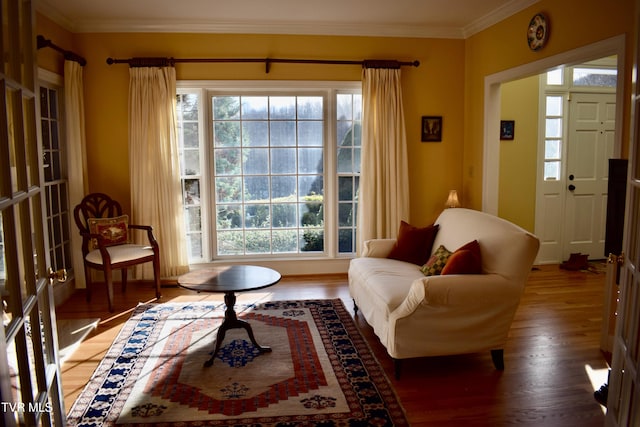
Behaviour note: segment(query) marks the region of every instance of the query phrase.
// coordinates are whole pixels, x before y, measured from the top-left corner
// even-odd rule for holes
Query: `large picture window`
[[[360,139],[361,97],[359,83],[300,88],[237,88],[181,88],[177,97],[184,202],[186,213],[190,262],[203,262],[224,258],[259,257],[277,258],[306,256],[331,257],[350,255],[355,252],[355,225],[360,166]]]

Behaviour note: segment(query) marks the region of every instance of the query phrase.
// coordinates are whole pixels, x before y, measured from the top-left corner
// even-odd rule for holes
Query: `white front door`
[[[47,237],[45,232],[43,203],[42,152],[39,148],[37,113],[39,103],[35,82],[35,35],[33,31],[33,2],[29,0],[2,2],[2,33],[10,35],[10,43],[0,44],[0,50],[4,63],[0,73],[0,186],[0,289],[2,320],[0,331],[0,426],[64,426],[64,412],[60,372],[57,355],[57,340],[52,289],[48,279],[48,253],[44,250]]]
[[[613,156],[614,148],[616,101],[614,94],[598,94],[572,93],[569,102],[569,125],[566,174],[565,208],[562,257],[567,260],[571,253],[588,254],[590,259],[602,259],[606,257],[604,250],[608,181],[608,160]]]

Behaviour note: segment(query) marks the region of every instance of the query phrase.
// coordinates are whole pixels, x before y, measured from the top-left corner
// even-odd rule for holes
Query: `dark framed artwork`
[[[512,140],[514,139],[514,135],[515,121],[511,120],[501,120],[500,125],[500,139],[503,140]]]
[[[424,142],[438,142],[442,141],[442,116],[422,116],[421,141]]]

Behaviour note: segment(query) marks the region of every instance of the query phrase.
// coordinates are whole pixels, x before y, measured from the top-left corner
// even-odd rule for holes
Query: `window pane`
[[[297,226],[297,205],[293,204],[287,204],[283,203],[281,204],[274,204],[272,208],[273,212],[272,226],[275,228],[291,228]]]
[[[339,177],[338,182],[338,200],[343,201],[349,201],[353,200],[353,182],[354,178],[350,176],[346,177]]]
[[[190,207],[185,211],[187,214],[186,222],[187,220],[187,231],[190,232],[197,231],[201,231],[201,212],[200,207]]]
[[[547,118],[545,122],[545,137],[550,138],[554,137],[558,138],[562,136],[562,119],[551,119]]]
[[[242,222],[243,215],[242,210],[240,205],[217,205],[217,213],[216,217],[218,229],[235,229],[243,227],[243,220]]]
[[[190,123],[183,123],[179,125],[179,132],[182,137],[183,145],[188,148],[194,148],[199,146],[198,123]]]
[[[184,204],[188,206],[193,205],[199,205],[201,196],[200,195],[200,179],[183,179],[183,196]]]
[[[255,97],[249,96],[242,96],[242,116],[243,120],[256,119],[261,119],[266,120],[268,117],[268,97],[264,96],[259,96]]]
[[[214,120],[225,120],[238,119],[240,115],[240,97],[235,96],[231,97],[221,96],[212,98],[213,106],[213,116]]]
[[[244,254],[244,231],[217,231],[217,250],[220,255],[240,255]]]
[[[183,154],[182,171],[182,175],[200,175],[200,156],[198,150],[185,150]]]
[[[303,229],[303,237],[301,243],[301,251],[308,252],[322,252],[324,249],[324,231],[320,228],[310,228],[312,227]]]
[[[298,235],[297,230],[274,230],[272,234],[272,244],[274,253],[296,253],[298,250]]]
[[[299,176],[298,179],[298,194],[299,198],[304,199],[313,196],[317,196],[322,197],[323,189],[323,181],[321,176]]]
[[[322,120],[323,116],[323,98],[319,96],[308,97],[300,96],[298,99],[298,119],[300,120],[311,119]]]
[[[298,155],[299,165],[298,172],[302,174],[313,173],[322,173],[323,169],[323,150],[320,148],[302,148],[298,150]]]
[[[269,98],[270,115],[270,119],[274,120],[283,119],[296,119],[296,97],[292,96],[273,96]]]
[[[562,69],[558,69],[550,71],[547,74],[547,84],[550,85],[562,85],[563,83],[563,78],[564,70]]]
[[[190,259],[203,259],[202,234],[189,234],[187,237],[187,242],[189,254]]]
[[[336,112],[337,112],[336,116],[337,120],[341,121],[346,120],[350,121],[353,119],[352,98],[352,94],[337,94],[337,107]]]
[[[353,207],[352,203],[340,203],[339,206],[338,219],[339,217],[339,226],[343,227],[346,226],[350,226],[354,225],[353,211]]]
[[[355,252],[355,247],[354,230],[350,228],[346,229],[339,229],[339,252],[342,253]]]
[[[242,124],[242,146],[261,146],[265,147],[269,145],[268,121],[244,121]]]
[[[552,162],[545,162],[544,171],[544,180],[560,180],[560,161],[554,161]]]
[[[242,157],[240,149],[217,149],[215,152],[215,171],[216,175],[236,175],[241,173],[241,159]]]
[[[350,173],[354,172],[353,163],[353,149],[349,148],[350,147],[345,148],[339,147],[338,150],[338,155],[337,162],[338,160],[338,165],[337,169],[338,173]]]
[[[296,194],[296,176],[274,176],[271,178],[272,198],[280,201],[284,201],[281,199],[295,200]]]
[[[271,253],[271,233],[268,231],[262,231],[252,230],[246,232],[246,254],[252,254]]]
[[[198,104],[199,100],[197,94],[183,94],[178,96],[178,105],[177,103],[178,116],[183,120],[190,120],[194,121],[198,120]]]
[[[352,128],[353,130],[353,125],[351,121],[337,121],[337,138],[340,147],[351,146],[354,144],[353,137]]]
[[[573,84],[576,86],[612,87],[616,87],[617,83],[617,69],[583,68],[574,68],[573,73]]]
[[[245,228],[270,228],[270,213],[268,204],[250,204],[246,205],[245,212]]]
[[[261,201],[269,199],[269,178],[266,176],[247,176],[244,180],[245,186],[244,193],[245,197],[245,201]]]
[[[546,116],[562,116],[562,112],[563,98],[560,96],[546,96]]]
[[[247,149],[243,150],[243,156],[245,160],[243,167],[243,174],[267,174],[269,171],[269,150],[265,148],[259,148],[257,149]]]
[[[271,146],[296,146],[296,123],[293,121],[280,121],[276,122],[271,122],[270,127],[270,142]]]
[[[271,170],[273,174],[291,174],[296,172],[296,148],[275,148],[271,150]]]
[[[229,178],[220,177],[215,179],[216,197],[216,202],[242,202],[242,179],[238,177]]]
[[[214,135],[215,147],[235,147],[240,146],[240,122],[234,121],[229,122],[216,122],[214,126]]]
[[[315,121],[313,122],[310,121],[306,122],[299,122],[298,127],[298,144],[301,146],[317,146],[322,147],[324,138],[323,133],[323,122]]]
[[[561,159],[561,140],[545,140],[545,160],[557,159]]]

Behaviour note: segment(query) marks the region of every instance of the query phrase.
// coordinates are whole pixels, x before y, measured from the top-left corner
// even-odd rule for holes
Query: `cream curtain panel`
[[[362,89],[363,105],[361,174],[359,191],[358,224],[357,230],[359,251],[363,246],[363,241],[375,238],[396,238],[401,219],[408,222],[409,208],[409,186],[405,123],[402,103],[401,76],[400,69],[384,69],[364,68],[362,76]]]
[[[85,125],[83,79],[83,68],[77,61],[66,60],[64,64],[64,89],[66,138],[67,158],[67,172],[69,192],[69,206],[72,208],[79,204],[88,190]],[[82,238],[78,232],[71,233],[73,267],[75,274],[75,283],[77,288],[86,288],[82,249]]]
[[[131,191],[132,223],[152,225],[160,248],[160,273],[162,277],[173,277],[187,272],[189,268],[187,255],[180,175],[180,167],[178,150],[176,110],[176,76],[174,67],[131,67],[130,72],[129,103],[129,152]],[[151,264],[143,265],[144,271],[142,275],[137,271],[137,277],[152,278]]]

